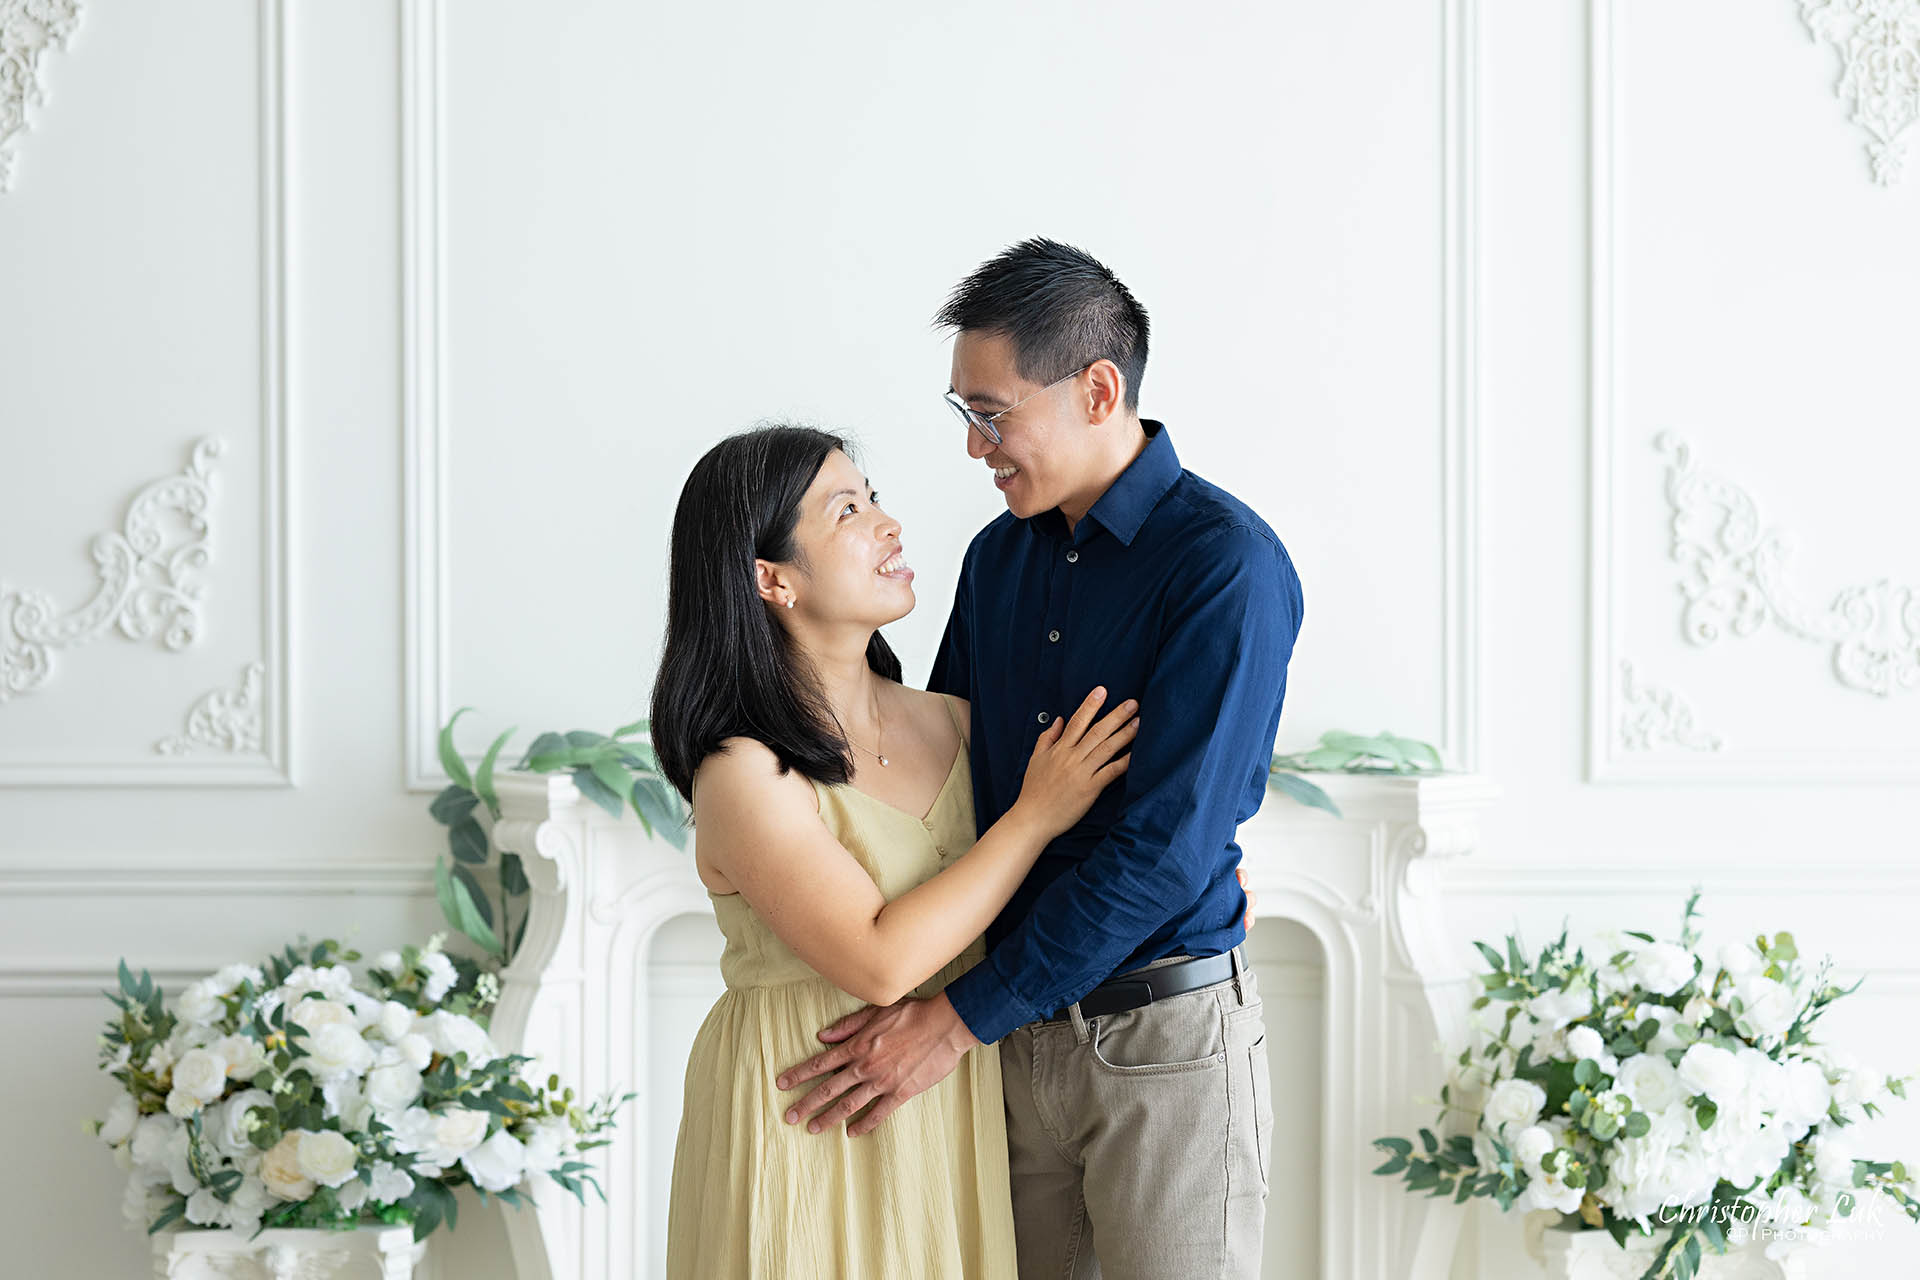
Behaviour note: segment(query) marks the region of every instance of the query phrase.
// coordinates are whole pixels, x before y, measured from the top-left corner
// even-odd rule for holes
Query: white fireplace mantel
[[[1492,780],[1468,773],[1424,776],[1314,775],[1344,812],[1339,820],[1274,794],[1238,835],[1261,920],[1293,920],[1313,934],[1324,954],[1325,976],[1320,1249],[1322,1275],[1330,1280],[1445,1280],[1462,1218],[1454,1205],[1404,1193],[1397,1181],[1369,1173],[1381,1157],[1371,1139],[1432,1123],[1431,1107],[1412,1100],[1437,1094],[1446,1059],[1466,1043],[1467,971],[1440,918],[1435,865],[1475,850],[1480,812],[1500,794]],[[584,1097],[633,1090],[642,1105],[622,1108],[612,1144],[594,1151],[607,1203],[590,1194],[585,1206],[548,1186],[537,1197],[540,1210],[506,1215],[514,1261],[520,1280],[562,1280],[652,1274],[662,1248],[666,1205],[647,1203],[649,1163],[674,1146],[675,1132],[652,1132],[645,1110],[653,1033],[646,968],[654,935],[671,919],[712,911],[689,852],[647,837],[632,816],[612,820],[563,777],[515,773],[498,779],[503,814],[493,833],[497,847],[521,854],[532,888],[530,921],[519,954],[506,972],[493,1030],[500,1045],[538,1057],[529,1072],[557,1072]]]

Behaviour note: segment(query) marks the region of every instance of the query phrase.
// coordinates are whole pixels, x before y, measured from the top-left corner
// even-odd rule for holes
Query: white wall
[[[88,1069],[117,957],[177,980],[305,929],[383,944],[430,930],[432,731],[461,704],[470,745],[505,727],[609,727],[641,713],[664,622],[665,536],[681,478],[713,439],[769,415],[852,431],[920,569],[921,607],[890,631],[912,677],[924,677],[962,547],[1001,506],[942,405],[947,352],[927,318],[966,269],[1022,235],[1068,238],[1107,260],[1151,310],[1155,339],[1141,409],[1167,422],[1185,463],[1260,509],[1300,566],[1307,603],[1279,745],[1295,748],[1332,726],[1424,736],[1503,782],[1484,853],[1450,879],[1462,939],[1590,922],[1665,929],[1697,878],[1715,930],[1782,929],[1871,979],[1831,1022],[1891,1070],[1916,1058],[1914,967],[1897,945],[1913,903],[1920,690],[1868,693],[1836,676],[1831,650],[1776,623],[1704,646],[1686,638],[1657,433],[1669,429],[1797,543],[1784,578],[1816,618],[1844,587],[1920,582],[1911,516],[1920,173],[1879,186],[1836,87],[1840,54],[1810,39],[1794,0],[1560,4],[1393,0],[1335,5],[654,5],[225,0],[159,5],[87,0],[68,46],[44,54],[0,220],[0,582],[74,609],[95,589],[90,539],[122,528],[130,498],[216,436],[199,636],[179,649],[113,634],[55,653],[50,677],[0,704],[0,1008],[14,1097],[46,1095],[22,1135],[54,1175],[0,1211],[42,1261],[101,1276],[137,1266],[142,1241],[116,1232],[118,1174],[76,1134],[106,1093]],[[260,662],[258,749],[153,749]],[[1719,750],[1622,737],[1621,661],[1644,687],[1680,696]],[[1462,1246],[1468,1275],[1526,1275],[1512,1224],[1484,1220]],[[1874,1130],[1912,1155],[1920,1124],[1896,1112]],[[1913,658],[1917,619],[1880,625]]]

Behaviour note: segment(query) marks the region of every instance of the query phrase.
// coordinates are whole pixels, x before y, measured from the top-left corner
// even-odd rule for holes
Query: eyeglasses
[[[972,408],[955,390],[949,389],[942,397],[956,415],[971,428],[979,431],[994,445],[1002,443],[1002,438],[994,425],[995,421],[1031,399],[1078,376],[1090,368],[1092,361],[1081,367],[1001,410],[987,416]]]

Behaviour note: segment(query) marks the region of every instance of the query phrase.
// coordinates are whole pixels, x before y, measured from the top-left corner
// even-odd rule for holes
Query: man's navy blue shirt
[[[1232,495],[1181,467],[1163,424],[1146,418],[1147,445],[1070,533],[1058,508],[1024,519],[1005,512],[974,537],[965,555],[949,621],[928,685],[971,703],[971,764],[978,831],[986,832],[1016,801],[1037,736],[1055,716],[1071,714],[1095,685],[1107,688],[1106,708],[1136,697],[1141,721],[1128,770],[1072,829],[1051,842],[987,935],[987,958],[945,988],[962,1021],[985,1044],[1075,1001],[1111,976],[1170,954],[1216,955],[1243,941],[1246,901],[1234,874],[1240,856],[1234,833],[1263,801],[1291,653],[1304,611],[1299,580],[1284,546],[1261,517]]]

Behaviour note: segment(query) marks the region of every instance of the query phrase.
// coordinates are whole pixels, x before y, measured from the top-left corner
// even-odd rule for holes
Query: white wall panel
[[[9,454],[33,463],[0,470],[0,686],[0,785],[285,785],[291,780],[283,325],[283,84],[279,3],[204,5],[188,20],[153,6],[93,17],[58,64],[59,126],[36,138],[33,175],[9,195],[0,258],[11,304],[0,315],[0,348],[9,354],[1,423]],[[167,67],[204,68],[181,82],[163,75]]]

